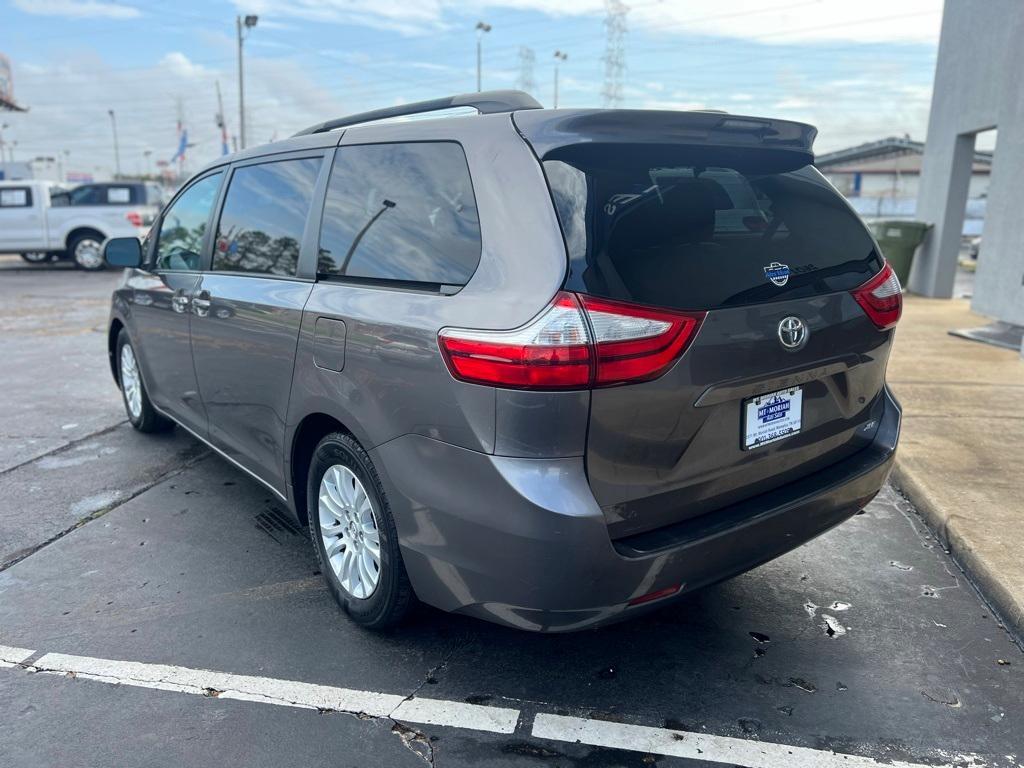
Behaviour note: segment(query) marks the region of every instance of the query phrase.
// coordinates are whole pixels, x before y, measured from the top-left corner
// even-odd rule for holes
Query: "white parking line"
[[[520,710],[422,698],[408,699],[401,695],[358,690],[289,680],[235,674],[177,666],[48,653],[38,659],[30,668],[49,674],[72,674],[76,677],[116,685],[124,685],[292,707],[339,711],[376,717],[387,717],[417,723],[457,727],[506,734],[514,733]]]
[[[39,674],[68,676],[107,684],[121,685],[289,707],[360,714],[420,724],[438,725],[501,734],[514,734],[521,710],[426,698],[413,697],[288,680],[144,662],[114,660],[48,652],[31,664],[24,663],[37,652],[31,650],[0,645],[0,667],[12,668],[19,665]],[[927,766],[882,758],[878,759],[768,742],[543,713],[535,715],[531,736],[541,739],[692,759],[750,768],[900,768],[964,768],[987,764],[977,755],[940,753],[944,764]]]
[[[836,753],[829,751],[728,737],[541,713],[535,717],[532,735],[537,738],[707,761],[751,768],[838,768],[949,768],[953,766],[978,765],[974,755],[944,756],[951,761],[943,766],[927,766],[892,760],[878,761],[867,757]]]
[[[0,668],[10,668],[25,661],[33,655],[36,651],[22,648],[0,645]]]

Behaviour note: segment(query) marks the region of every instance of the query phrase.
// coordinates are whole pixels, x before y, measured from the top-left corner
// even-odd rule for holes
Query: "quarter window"
[[[460,145],[450,142],[425,142],[417,143],[362,145],[339,148],[335,157],[325,203],[317,271],[321,277],[337,276],[407,283],[463,286],[478,266],[481,248],[479,219],[465,155]]]
[[[236,168],[232,176],[220,218],[213,260],[213,270],[289,276],[296,274],[302,237],[322,159],[318,158],[292,159]]]
[[[202,243],[219,188],[222,174],[218,172],[197,181],[180,195],[162,217],[158,240],[155,264],[156,269],[176,271],[194,271],[200,268]]]

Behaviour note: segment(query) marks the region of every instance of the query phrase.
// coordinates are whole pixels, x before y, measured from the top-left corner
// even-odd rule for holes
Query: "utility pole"
[[[225,155],[229,154],[228,143],[228,137],[222,99],[221,91],[218,80],[216,83],[216,88],[218,107],[218,112],[216,116],[216,123],[221,131],[221,154]]]
[[[603,58],[605,66],[604,82],[602,91],[605,108],[614,108],[621,105],[625,67],[625,39],[627,31],[626,18],[629,8],[620,0],[605,0],[606,17],[604,23],[606,30],[606,48]]]
[[[519,48],[520,71],[517,83],[517,88],[522,91],[529,93],[534,93],[536,86],[534,76],[535,54],[532,48],[524,46]]]
[[[121,171],[119,151],[117,128],[115,111],[112,109],[108,109],[108,113],[110,117],[112,126],[114,148],[115,160],[115,181],[121,177]]]
[[[477,92],[482,92],[482,39],[484,34],[490,32],[493,27],[489,24],[482,21],[478,21],[475,28],[477,32]]]
[[[239,96],[239,117],[240,123],[239,128],[240,148],[244,150],[246,143],[246,126],[244,100],[243,48],[243,42],[248,30],[255,27],[258,21],[258,15],[248,15],[244,16],[238,15],[236,19],[236,24],[238,51],[238,74]]]
[[[554,53],[555,62],[554,69],[554,89],[553,108],[558,108],[559,81],[559,65],[567,60],[567,53],[557,50]]]

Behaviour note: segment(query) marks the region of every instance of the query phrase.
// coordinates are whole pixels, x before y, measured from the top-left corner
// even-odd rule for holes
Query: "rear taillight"
[[[607,386],[616,384],[651,380],[664,374],[686,348],[694,336],[705,314],[701,312],[681,313],[585,296],[580,297],[590,323],[596,348],[596,367],[595,386]]]
[[[143,221],[143,217],[141,213],[137,211],[130,211],[125,214],[125,217],[130,224],[135,227],[140,227],[144,226]]]
[[[560,292],[546,310],[524,327],[510,331],[490,331],[444,328],[439,335],[439,346],[453,377],[464,381],[516,389],[579,389],[645,381],[661,376],[683,352],[696,333],[705,313],[680,313]]]
[[[874,324],[881,330],[892,328],[899,321],[902,310],[902,291],[899,280],[889,263],[885,263],[882,270],[862,285],[852,291],[852,295]]]

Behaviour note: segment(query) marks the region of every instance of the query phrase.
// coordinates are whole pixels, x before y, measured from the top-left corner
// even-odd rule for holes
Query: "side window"
[[[283,160],[236,168],[231,179],[219,221],[212,270],[291,276],[296,274],[302,237],[322,159],[317,157],[293,160]]]
[[[155,269],[181,271],[199,270],[201,257],[200,252],[210,213],[215,202],[222,174],[218,172],[199,180],[181,194],[162,218],[157,243]]]
[[[71,190],[70,195],[70,204],[76,206],[95,205],[99,205],[104,202],[101,195],[101,188],[93,185],[84,185]]]
[[[0,189],[0,208],[23,208],[32,206],[32,198],[31,189],[26,187],[16,187],[10,188]]]
[[[479,264],[481,246],[479,219],[465,155],[460,145],[452,142],[427,142],[419,143],[361,145],[338,148],[325,201],[318,261],[319,276],[340,276],[404,282],[463,286]]]

